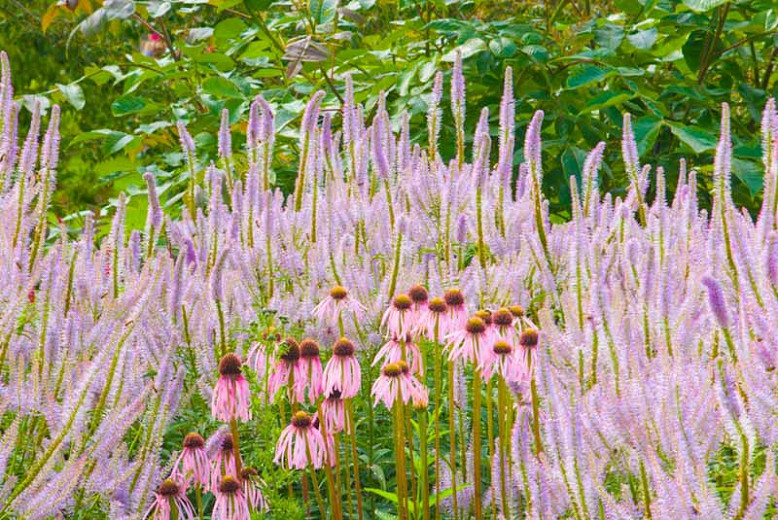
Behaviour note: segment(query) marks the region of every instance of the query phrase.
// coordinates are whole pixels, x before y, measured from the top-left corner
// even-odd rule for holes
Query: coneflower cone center
[[[336,342],[333,348],[333,352],[336,356],[343,357],[349,357],[353,355],[355,351],[354,344],[349,340],[345,338],[342,338]]]
[[[218,487],[219,492],[226,494],[233,494],[240,489],[240,485],[234,477],[230,476],[225,476],[219,484]]]
[[[331,289],[330,293],[330,297],[337,301],[345,299],[348,295],[348,290],[341,286],[336,286]]]
[[[240,359],[234,354],[226,354],[221,360],[219,364],[219,371],[222,376],[228,376],[235,377],[241,374],[241,367],[242,363]]]
[[[464,296],[460,290],[456,289],[451,289],[445,292],[444,298],[445,302],[448,306],[454,307],[458,307],[464,305]]]
[[[160,485],[158,491],[160,495],[167,497],[174,496],[179,493],[179,485],[170,479],[165,479]]]
[[[315,358],[319,357],[320,351],[319,347],[316,341],[309,339],[304,339],[300,344],[300,354],[302,358],[307,359]]]
[[[486,330],[486,325],[482,319],[477,317],[473,317],[468,320],[466,327],[466,331],[471,334],[483,334]]]
[[[312,420],[310,415],[303,411],[297,411],[293,416],[291,421],[294,426],[298,428],[307,428],[311,426]]]

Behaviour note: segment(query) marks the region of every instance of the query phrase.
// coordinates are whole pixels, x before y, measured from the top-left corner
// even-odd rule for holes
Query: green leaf
[[[692,10],[696,12],[704,12],[715,8],[725,4],[731,0],[683,0],[683,4]]]
[[[65,98],[72,106],[78,110],[81,110],[85,105],[85,100],[83,91],[78,83],[71,83],[67,85],[57,84],[58,88]]]
[[[574,68],[566,82],[568,88],[574,89],[599,82],[614,74],[616,72],[610,67],[604,67],[596,65],[584,64]]]
[[[763,187],[763,167],[760,162],[756,162],[733,158],[732,163],[732,173],[737,178],[748,188],[752,197],[761,191]]]
[[[606,91],[601,94],[591,99],[585,106],[581,113],[599,110],[620,104],[634,97],[634,94],[628,92],[616,91]]]
[[[229,80],[220,76],[216,76],[207,79],[202,86],[204,92],[218,97],[241,98],[242,96],[236,85]]]
[[[697,154],[712,150],[716,148],[717,142],[716,136],[709,133],[702,129],[697,127],[689,126],[678,123],[670,122],[668,124],[673,134],[680,139],[683,143],[687,145]]]
[[[657,40],[658,34],[657,28],[649,28],[651,29],[642,30],[627,36],[629,43],[636,48],[640,50],[647,50],[651,48]]]
[[[663,120],[655,117],[642,117],[633,124],[633,129],[638,148],[639,155],[642,155],[653,146],[655,141],[663,124]]]
[[[595,43],[607,49],[614,50],[618,48],[623,40],[624,36],[624,29],[620,26],[608,23],[594,31],[595,35]]]
[[[147,106],[147,102],[144,98],[130,95],[126,95],[117,99],[111,104],[111,108],[113,115],[119,117],[138,112]]]
[[[473,38],[468,40],[463,44],[457,47],[444,55],[441,59],[445,62],[454,62],[455,60],[457,51],[461,52],[463,60],[478,53],[487,49],[486,43],[480,38]]]

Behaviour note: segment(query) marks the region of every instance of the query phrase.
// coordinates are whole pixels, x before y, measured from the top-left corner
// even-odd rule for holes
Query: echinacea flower
[[[423,392],[424,387],[415,377],[410,374],[410,370],[406,362],[400,361],[394,363],[389,363],[382,368],[381,374],[376,380],[372,387],[371,394],[374,398],[374,406],[378,405],[379,402],[383,402],[387,409],[392,409],[393,405],[399,401],[406,405],[416,393]]]
[[[316,469],[322,468],[325,452],[325,445],[323,437],[318,429],[313,426],[313,419],[309,414],[303,411],[298,411],[292,417],[290,424],[282,431],[277,444],[274,462],[282,467],[303,470],[310,464]]]
[[[242,490],[251,511],[268,511],[269,509],[261,490],[261,486],[265,484],[260,478],[256,469],[249,467],[244,467],[241,472],[241,478]]]
[[[384,314],[381,321],[381,328],[385,328],[389,337],[402,337],[412,332],[415,326],[416,316],[412,309],[413,303],[410,297],[404,294],[401,294],[394,297],[391,304]]]
[[[214,491],[216,498],[211,518],[214,520],[250,520],[251,516],[248,503],[240,483],[232,475],[226,475],[222,480]]]
[[[287,338],[278,346],[281,350],[281,354],[270,376],[268,383],[268,391],[270,396],[274,396],[283,387],[287,386],[289,399],[294,400],[298,394],[302,394],[299,388],[304,387],[305,381],[305,374],[301,363],[300,362],[301,353],[299,344],[292,338]]]
[[[364,306],[356,300],[350,296],[348,290],[341,286],[336,286],[331,289],[330,294],[313,309],[313,313],[316,318],[326,321],[328,325],[336,325],[344,311],[351,311],[359,318],[366,309]]]
[[[304,339],[300,344],[300,357],[301,371],[304,375],[304,379],[297,387],[297,397],[298,401],[302,401],[304,397],[303,395],[306,388],[308,389],[308,397],[311,402],[315,402],[318,397],[322,392],[323,369],[320,357],[320,351],[318,343],[312,339]]]
[[[501,308],[492,313],[492,320],[493,328],[496,338],[507,342],[512,345],[517,343],[519,334],[514,326],[514,315],[509,308]]]
[[[216,419],[226,422],[236,419],[246,422],[251,419],[251,412],[249,406],[249,389],[248,384],[241,372],[241,361],[235,354],[226,354],[219,363],[220,377],[214,390],[211,404],[212,414]]]
[[[513,346],[503,339],[498,339],[486,353],[482,361],[481,369],[485,379],[490,379],[492,375],[497,374],[505,380],[508,381],[521,377],[522,368],[517,351]]]
[[[446,291],[444,295],[444,300],[447,306],[448,312],[448,322],[449,328],[448,332],[459,329],[464,327],[468,318],[468,314],[465,305],[465,299],[463,293],[458,289],[454,288]]]
[[[344,430],[347,423],[344,403],[341,397],[340,391],[334,389],[321,404],[321,413],[327,432],[333,434],[338,433]]]
[[[372,364],[373,367],[383,361],[383,364],[394,363],[398,361],[406,361],[410,366],[412,373],[423,374],[423,359],[418,346],[413,341],[411,336],[407,335],[403,341],[394,336],[389,342],[385,343],[377,353]]]
[[[268,368],[269,359],[269,355],[264,344],[260,342],[256,342],[249,351],[247,355],[246,363],[254,372],[260,380],[264,378]]]
[[[151,507],[144,517],[156,520],[170,520],[174,518],[185,520],[197,518],[194,509],[185,492],[185,487],[169,477],[161,483],[155,494],[155,499]]]
[[[521,349],[521,359],[524,373],[530,376],[534,373],[535,359],[535,351],[537,348],[539,341],[539,334],[537,330],[533,329],[525,329],[521,334],[519,342]]]
[[[191,432],[186,435],[183,442],[183,449],[174,466],[174,475],[180,475],[182,481],[188,484],[191,479],[195,484],[207,489],[209,484],[211,469],[205,448],[205,442],[202,436],[195,432]]]
[[[484,359],[484,351],[489,345],[490,336],[483,320],[477,317],[473,317],[468,320],[463,328],[452,332],[447,337],[450,360],[463,360],[468,361],[479,367]]]
[[[216,450],[211,459],[212,466],[211,473],[211,481],[210,488],[212,491],[216,490],[224,475],[232,475],[236,474],[236,463],[234,455],[234,449],[233,438],[230,433],[222,433],[219,439],[217,439],[218,445]]]
[[[448,308],[443,298],[432,298],[416,322],[416,332],[431,340],[441,340],[447,333],[447,314]]]
[[[412,311],[414,315],[414,322],[417,323],[419,319],[424,313],[427,307],[429,298],[427,289],[423,286],[419,284],[410,287],[407,293],[412,302]]]
[[[335,391],[339,391],[342,399],[349,399],[356,396],[361,386],[361,371],[359,363],[355,355],[355,347],[353,343],[346,338],[341,338],[333,345],[333,355],[328,362],[323,374],[323,391],[326,395],[330,395]]]

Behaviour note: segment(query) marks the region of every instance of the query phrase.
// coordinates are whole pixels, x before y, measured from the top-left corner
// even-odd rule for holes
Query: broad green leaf
[[[647,50],[651,48],[657,40],[658,32],[657,28],[649,28],[651,29],[642,30],[627,36],[627,38],[631,45],[640,50]]]
[[[608,23],[602,27],[595,30],[595,41],[598,45],[607,49],[614,50],[618,48],[623,40],[624,36],[624,29],[620,26]]]
[[[616,91],[606,91],[590,100],[585,106],[581,113],[594,111],[618,105],[634,97],[634,94],[626,92]]]
[[[213,36],[218,40],[225,40],[237,38],[241,35],[241,33],[247,29],[246,24],[240,19],[236,17],[227,18],[217,24],[213,30]]]
[[[58,88],[65,98],[72,106],[78,110],[81,110],[85,105],[85,100],[83,91],[78,83],[71,83],[67,85],[57,84]]]
[[[573,89],[599,82],[615,73],[614,69],[597,65],[587,64],[574,67],[566,82],[568,88]]]
[[[687,145],[696,153],[701,153],[715,149],[717,142],[716,136],[698,127],[689,126],[678,123],[670,122],[668,124],[673,134],[680,139],[683,143]]]
[[[683,4],[693,11],[698,12],[705,12],[725,4],[731,0],[683,0]]]
[[[654,142],[655,142],[663,123],[661,119],[654,117],[642,117],[633,123],[633,129],[638,148],[639,155],[642,155],[653,146]]]
[[[241,93],[234,83],[227,79],[219,76],[215,76],[207,79],[202,86],[204,92],[219,97],[241,98],[242,97]]]
[[[147,106],[147,102],[145,98],[130,95],[126,95],[117,99],[111,104],[111,108],[113,115],[118,117],[138,112]]]
[[[486,43],[480,38],[473,38],[468,40],[463,44],[457,47],[444,55],[441,59],[445,62],[454,62],[455,60],[457,51],[460,51],[463,60],[478,53],[487,49]]]
[[[732,174],[745,184],[749,190],[751,197],[762,191],[764,177],[763,172],[764,168],[761,162],[749,161],[736,158],[732,158]]]

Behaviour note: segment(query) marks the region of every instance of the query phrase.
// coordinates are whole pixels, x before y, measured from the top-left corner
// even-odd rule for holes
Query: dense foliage
[[[541,142],[545,114],[538,110],[527,126],[520,166],[516,168],[514,73],[508,68],[494,131],[485,107],[472,134],[465,132],[467,85],[457,56],[449,83],[437,72],[428,105],[426,139],[412,133],[407,115],[394,132],[385,97],[378,97],[372,118],[347,79],[339,113],[323,109],[324,91],[311,95],[298,127],[296,181],[288,197],[272,183],[272,168],[286,151],[277,144],[288,127],[263,97],[256,97],[249,110],[244,168],[236,157],[228,109],[217,131],[217,164],[200,175],[198,144],[182,122],[176,127],[186,165],[180,201],[172,209],[162,208],[155,173],[144,173],[148,205],[143,230],[128,230],[126,196],[120,195],[108,234],[98,238],[92,215],[74,238],[47,221],[59,158],[59,107],[52,105],[45,133],[37,104],[27,133],[19,128],[6,56],[0,53],[0,217],[0,501],[0,518],[99,518],[415,518],[762,518],[775,516],[778,389],[776,315],[778,308],[778,113],[773,99],[766,103],[761,128],[764,197],[757,221],[733,203],[731,187],[734,153],[729,105],[723,105],[712,176],[712,209],[701,209],[697,171],[679,163],[675,196],[668,202],[665,170],[642,163],[630,116],[624,116],[619,160],[628,180],[623,197],[600,193],[607,144],[600,142],[587,155],[580,176],[570,175],[571,220],[551,221]],[[438,136],[453,119],[452,154]]]
[[[364,103],[367,115],[374,114],[380,92],[386,92],[393,128],[399,129],[402,111],[408,111],[413,142],[425,142],[425,119],[435,71],[449,69],[456,49],[464,56],[463,74],[469,81],[466,127],[472,133],[481,106],[488,106],[495,119],[504,67],[513,66],[519,134],[535,109],[546,112],[544,160],[547,166],[544,187],[554,218],[570,218],[568,176],[580,176],[587,151],[602,139],[609,144],[602,186],[621,195],[627,174],[615,159],[621,132],[621,112],[631,111],[640,154],[654,164],[669,167],[684,157],[701,172],[700,184],[708,193],[720,102],[731,103],[733,120],[733,195],[736,202],[756,211],[762,176],[755,122],[765,101],[776,92],[775,66],[778,11],[770,0],[652,0],[528,2],[416,0],[288,1],[264,0],[185,0],[175,1],[91,0],[11,2],[0,6],[0,47],[8,48],[13,60],[27,64],[18,73],[17,89],[25,95],[23,119],[28,120],[34,94],[46,109],[52,101],[63,105],[63,135],[68,154],[61,168],[60,189],[54,200],[57,216],[77,216],[87,203],[96,212],[120,191],[143,192],[142,172],[154,170],[165,203],[175,212],[175,196],[185,184],[186,160],[177,148],[176,121],[186,122],[198,146],[197,168],[203,170],[217,155],[216,133],[222,108],[228,108],[237,146],[243,143],[250,102],[260,91],[275,110],[279,133],[272,180],[288,193],[296,173],[298,127],[305,101],[315,89],[325,90],[324,110],[337,110],[344,96],[344,75],[352,75],[356,99]],[[145,196],[128,200],[128,224],[140,227],[145,214]],[[441,151],[451,155],[454,127],[448,120],[441,128]],[[101,232],[108,232],[108,219],[97,219]],[[672,193],[677,179],[672,173],[667,181]],[[84,225],[80,217],[72,227]]]

